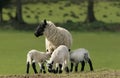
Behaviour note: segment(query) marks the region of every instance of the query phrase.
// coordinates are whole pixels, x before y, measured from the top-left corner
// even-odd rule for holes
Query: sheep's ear
[[[47,25],[47,22],[45,18],[44,20],[44,24]]]

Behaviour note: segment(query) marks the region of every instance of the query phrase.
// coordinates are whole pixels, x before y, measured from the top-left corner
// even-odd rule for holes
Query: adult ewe
[[[35,50],[30,50],[27,55],[27,66],[26,73],[29,73],[29,68],[31,63],[33,68],[33,69],[35,73],[38,73],[36,69],[36,67],[35,63],[38,63],[40,67],[40,72],[44,71],[42,72],[45,73],[46,73],[44,65],[45,61],[49,58],[50,58],[51,54],[50,52],[42,52]]]
[[[50,21],[43,20],[45,21],[41,23],[37,28],[34,34],[35,34],[36,38],[37,37],[44,35],[45,35],[46,41],[46,50],[50,52],[52,52],[60,45],[66,45],[70,51],[72,43],[72,37],[69,31],[65,29],[60,27],[57,27],[54,25],[55,24]]]
[[[90,67],[90,70],[93,71],[93,68],[91,60],[89,54],[87,50],[83,48],[79,48],[79,49],[72,51],[70,55],[71,67],[70,71],[72,72],[74,64],[75,64],[75,72],[77,72],[78,68],[78,64],[81,63],[82,67],[81,66],[81,71],[84,71],[85,62],[88,62]]]
[[[69,72],[68,64],[69,60],[69,53],[68,49],[65,45],[61,45],[57,48],[56,48],[52,54],[50,59],[47,65],[48,66],[48,70],[49,72],[58,73],[62,73],[62,71],[64,68],[67,73]],[[54,65],[56,65],[56,69],[55,66]]]

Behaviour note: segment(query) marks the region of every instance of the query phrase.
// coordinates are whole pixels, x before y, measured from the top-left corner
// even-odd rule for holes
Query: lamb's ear
[[[47,25],[47,22],[45,18],[44,20],[44,24]]]

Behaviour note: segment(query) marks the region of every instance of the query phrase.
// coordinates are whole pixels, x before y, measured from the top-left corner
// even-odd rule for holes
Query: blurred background
[[[120,1],[118,0],[0,0],[0,28],[7,29],[16,29],[29,30],[33,30],[34,27],[43,20],[45,19],[50,20],[57,24],[58,25],[62,26],[70,30],[87,31],[120,31]]]
[[[88,49],[89,52],[92,60],[95,71],[100,70],[119,70],[120,68],[120,61],[119,63],[120,55],[120,0],[0,0],[0,63],[0,75],[7,74],[25,74],[26,68],[26,56],[28,51],[32,49],[36,49],[41,51],[45,51],[45,40],[44,36],[37,38],[34,36],[34,32],[36,28],[41,21],[45,19],[53,22],[56,26],[60,26],[65,28],[71,32],[73,39],[73,44],[71,48],[73,50],[79,48],[83,48],[81,47]],[[88,65],[85,67],[85,71],[89,71],[89,67]],[[33,73],[32,67],[29,73]]]

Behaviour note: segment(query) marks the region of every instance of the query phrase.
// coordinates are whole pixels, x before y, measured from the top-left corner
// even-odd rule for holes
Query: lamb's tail
[[[88,53],[84,53],[84,57],[85,61],[87,61],[91,58],[89,58],[89,54]]]
[[[32,62],[31,54],[29,52],[27,55],[27,63],[31,64]]]

